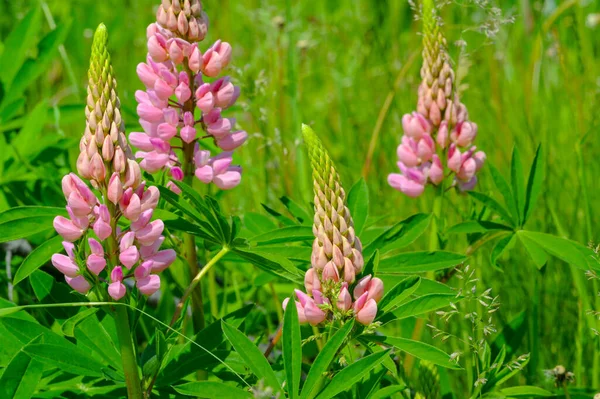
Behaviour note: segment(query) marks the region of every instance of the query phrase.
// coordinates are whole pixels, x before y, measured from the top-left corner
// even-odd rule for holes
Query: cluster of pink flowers
[[[204,183],[213,183],[221,189],[230,189],[238,185],[241,180],[241,167],[232,164],[232,151],[244,143],[249,135],[244,131],[235,129],[236,119],[223,117],[223,112],[234,104],[239,96],[240,91],[227,76],[208,82],[204,78],[216,78],[229,63],[231,56],[231,45],[219,40],[202,54],[197,42],[205,38],[208,22],[200,1],[174,0],[164,2],[158,7],[157,22],[150,24],[147,30],[148,48],[147,62],[138,65],[137,73],[147,90],[135,93],[138,104],[137,110],[144,132],[129,134],[130,143],[141,150],[134,155],[140,159],[141,168],[151,173],[167,169],[171,180],[181,181],[187,174],[193,174]],[[211,137],[217,147],[225,151],[212,157],[209,150],[201,148],[199,140]],[[170,180],[166,185],[176,192],[180,192],[176,185]],[[182,149],[183,162],[174,149]]]
[[[450,173],[454,173],[454,184],[461,190],[471,190],[477,182],[476,174],[484,164],[486,157],[485,153],[481,151],[476,151],[476,147],[472,145],[477,133],[477,125],[467,120],[459,120],[449,133],[448,121],[439,121],[437,126],[425,118],[420,112],[404,115],[402,121],[404,134],[397,149],[398,163],[401,174],[390,174],[388,178],[389,185],[411,197],[419,197],[423,192],[428,181],[437,187],[446,177],[442,160],[443,158]]]
[[[83,294],[88,292],[108,266],[110,270],[106,274],[111,277],[108,292],[113,299],[118,300],[125,295],[126,289],[123,283],[124,278],[134,277],[136,286],[142,294],[150,295],[160,288],[160,278],[157,274],[164,270],[175,260],[176,254],[172,249],[158,250],[165,238],[161,235],[165,226],[161,220],[150,221],[159,199],[159,191],[153,186],[146,188],[144,183],[139,184],[136,188],[123,186],[120,181],[119,175],[116,171],[111,177],[107,192],[108,204],[103,204],[92,191],[77,175],[70,173],[63,178],[62,187],[67,203],[66,209],[70,217],[57,216],[54,221],[55,230],[64,238],[63,247],[68,255],[54,254],[51,259],[54,266],[64,275],[67,282],[72,288]],[[118,265],[106,261],[111,250],[110,241],[118,244]],[[122,216],[130,221],[129,229],[122,231],[117,225],[117,221]],[[90,227],[96,237],[89,237]],[[84,246],[87,237],[88,247]]]
[[[377,304],[383,296],[384,290],[383,282],[378,278],[372,278],[371,275],[367,275],[357,282],[353,290],[354,302],[347,282],[343,282],[335,287],[331,284],[322,284],[312,267],[306,274],[305,285],[306,291],[312,294],[312,297],[296,288],[295,293],[298,300],[295,302],[300,322],[317,325],[328,319],[330,313],[337,319],[344,319],[348,317],[354,317],[360,324],[369,325],[374,321],[378,311]],[[282,304],[285,310],[290,298],[286,298]],[[336,292],[333,296],[327,294]],[[324,289],[325,293],[320,290]]]

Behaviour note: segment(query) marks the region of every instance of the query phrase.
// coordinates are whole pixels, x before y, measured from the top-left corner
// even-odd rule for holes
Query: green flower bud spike
[[[355,234],[352,218],[345,202],[345,193],[339,176],[330,157],[317,136],[309,126],[303,125],[302,129],[305,142],[307,146],[313,172],[314,202],[315,217],[314,215],[313,233],[315,237],[311,259],[311,264],[324,281],[331,280],[352,283],[363,268],[364,263],[361,242]]]
[[[440,25],[435,6],[435,0],[424,0],[422,12],[423,24],[423,62],[421,70],[422,83],[419,87],[419,97],[417,110],[435,125],[439,126],[442,120],[446,120],[451,127],[459,121],[467,119],[466,108],[459,102],[458,97],[454,88],[455,74],[451,66],[447,50],[447,43],[440,29]]]
[[[77,167],[81,176],[90,179],[95,188],[107,185],[113,172],[117,172],[125,180],[127,174],[131,181],[129,186],[137,186],[139,182],[139,166],[133,164],[132,155],[125,136],[125,127],[121,116],[120,103],[117,93],[117,84],[112,67],[110,55],[107,48],[108,36],[105,24],[100,24],[94,35],[88,77],[87,97],[85,111],[87,123],[85,131],[80,143],[80,155],[77,162]]]

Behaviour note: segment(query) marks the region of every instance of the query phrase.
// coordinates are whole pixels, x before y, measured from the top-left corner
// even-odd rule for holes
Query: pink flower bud
[[[232,151],[240,146],[247,140],[248,136],[245,131],[237,131],[231,133],[220,139],[216,141],[217,146],[225,151]]]
[[[155,242],[148,246],[141,246],[140,249],[140,253],[143,259],[146,259],[151,257],[158,253],[158,250],[164,241],[165,238],[161,236]]]
[[[177,98],[180,103],[184,103],[189,100],[192,94],[189,86],[190,85],[183,82],[181,82],[177,87],[175,90],[175,94]]]
[[[153,209],[148,209],[144,211],[143,211],[137,221],[131,223],[131,230],[134,231],[134,232],[143,228],[148,224],[152,217],[153,211]]]
[[[106,266],[106,262],[105,257],[94,254],[92,254],[88,256],[86,264],[87,264],[87,267],[93,274],[98,275],[102,272]]]
[[[212,167],[208,165],[207,165],[200,167],[195,170],[195,176],[201,181],[206,184],[212,182],[214,175]]]
[[[462,165],[462,157],[460,152],[454,143],[450,145],[450,146],[448,154],[448,168],[452,170],[453,172],[457,173],[459,172]]]
[[[174,167],[170,169],[170,174],[173,179],[174,180],[178,181],[182,181],[184,179],[184,175],[183,170],[179,167]]]
[[[240,92],[239,88],[235,87],[230,81],[230,77],[224,77],[212,83],[211,88],[212,94],[213,92],[215,106],[224,109],[229,107],[234,104],[239,96]]]
[[[154,294],[160,287],[160,276],[152,274],[142,278],[136,280],[136,286],[142,294],[148,296]]]
[[[297,309],[298,318],[300,323],[303,324],[307,323],[306,317],[304,311],[304,309],[300,303],[296,301],[294,301],[294,303]],[[282,304],[283,309],[285,310],[289,302],[290,298],[285,298]]]
[[[110,136],[111,135],[107,135],[104,140],[102,147],[102,156],[104,160],[108,162],[111,161],[114,155],[115,151],[114,145]]]
[[[154,173],[160,170],[166,165],[169,160],[169,153],[160,153],[155,151],[147,152],[139,151],[134,155],[138,158],[142,158],[142,161],[140,163],[140,167],[150,173]]]
[[[131,159],[127,159],[127,166],[125,170],[125,178],[124,187],[127,188],[131,187],[135,188],[139,186],[141,181],[141,172],[139,164],[135,161]]]
[[[60,254],[55,254],[51,256],[51,261],[54,267],[60,271],[63,274],[70,277],[76,277],[79,272],[79,268],[77,264],[73,260],[67,256]]]
[[[73,278],[66,276],[65,275],[65,280],[69,286],[78,292],[85,295],[89,290],[90,290],[91,286],[87,280],[82,276],[77,276]]]
[[[137,112],[140,117],[146,121],[153,123],[159,123],[163,121],[163,114],[162,110],[156,107],[151,104],[145,103],[139,103],[137,107]],[[157,79],[158,82],[161,79]]]
[[[408,196],[414,198],[419,197],[423,193],[425,188],[425,184],[419,181],[412,180],[401,174],[388,174],[388,183],[394,188],[402,192]]]
[[[421,138],[423,135],[431,133],[431,125],[424,116],[416,112],[411,113],[413,114],[407,114],[403,116],[402,121],[403,129],[406,135],[413,138],[417,140]]]
[[[191,52],[189,58],[188,65],[191,71],[195,73],[198,73],[201,67],[202,61],[202,55],[196,43],[194,43],[191,48]]]
[[[63,247],[68,255],[70,259],[75,260],[75,252],[74,254],[75,247],[73,243],[67,241],[63,241],[62,243]]]
[[[477,124],[470,122],[466,121],[457,124],[451,135],[451,139],[459,146],[465,147],[470,146],[477,134]]]
[[[436,137],[436,141],[439,146],[443,149],[447,148],[448,142],[448,125],[447,121],[442,121],[439,127]]]
[[[125,204],[122,197],[120,204],[119,204],[124,217],[132,221],[136,221],[141,213],[142,212],[141,207],[141,203],[139,197],[134,193],[130,198],[130,200]],[[125,192],[124,195],[125,198]]]
[[[72,210],[75,215],[79,217],[83,217],[89,215],[92,211],[93,207],[87,202],[81,196],[78,191],[74,191],[69,195],[67,203]]]
[[[176,252],[172,249],[163,250],[158,252],[154,255],[146,259],[152,261],[152,270],[151,268],[152,273],[159,273],[167,268],[175,261],[176,257]]]
[[[482,151],[477,151],[473,156],[474,161],[475,159],[476,165],[476,171],[479,171],[483,166],[485,162],[486,158],[486,154]]]
[[[138,249],[134,246],[131,246],[126,249],[120,252],[119,257],[120,262],[128,269],[130,269],[138,262],[140,258]]]
[[[204,113],[208,113],[214,109],[215,103],[214,95],[211,91],[211,84],[205,83],[198,87],[195,94],[197,107]]]
[[[179,46],[175,40],[172,40],[168,48],[169,50],[169,56],[172,62],[176,64],[180,64],[184,61],[184,56],[183,49]]]
[[[323,281],[334,280],[332,281],[338,282],[340,277],[339,272],[337,268],[334,264],[334,263],[330,261],[325,266],[323,270],[322,277]]]
[[[181,129],[180,133],[181,139],[188,144],[195,140],[197,133],[196,129],[194,127],[190,126],[185,126]]]
[[[112,203],[116,205],[120,200],[123,194],[123,189],[122,184],[119,175],[116,171],[110,178],[107,190],[107,197]]]
[[[348,311],[352,306],[352,299],[349,292],[348,293],[347,285],[345,282],[341,290],[337,300],[337,308],[344,312]]]
[[[104,162],[100,154],[96,153],[92,157],[90,161],[90,174],[92,178],[99,182],[101,182],[104,180],[106,173]]]
[[[314,268],[309,268],[305,274],[304,283],[307,292],[311,292],[314,290],[320,290],[321,288],[321,284],[319,279],[318,274]]]
[[[160,42],[158,33],[153,36],[149,38],[147,43],[148,49],[149,54],[155,62],[165,62],[168,58],[167,52],[164,46]]]
[[[419,141],[417,145],[417,155],[422,163],[431,160],[432,155],[435,153],[435,144],[431,136],[427,135],[423,135]]]
[[[53,226],[57,233],[63,237],[67,241],[72,242],[78,239],[84,234],[85,230],[80,227],[75,225],[72,221],[61,216],[57,216],[53,222]]]
[[[90,160],[86,152],[82,151],[78,157],[76,164],[77,170],[79,174],[83,177],[87,179],[91,178],[90,167]]]
[[[214,176],[213,181],[215,185],[219,188],[223,190],[228,190],[233,188],[237,186],[241,181],[241,175],[240,171],[236,169],[232,169],[224,173]]]
[[[160,197],[160,193],[158,189],[154,186],[149,186],[143,194],[141,201],[141,211],[145,211],[149,209],[155,209],[158,203]]]
[[[312,301],[308,301],[304,307],[304,312],[306,319],[308,323],[314,326],[318,325],[326,319],[326,313],[322,310]]]
[[[419,158],[417,154],[417,143],[413,139],[406,135],[402,135],[402,143],[398,146],[397,151],[397,155],[400,162],[404,163],[407,167],[417,166],[419,163]]]
[[[150,137],[145,133],[135,132],[129,133],[129,140],[132,145],[144,151],[149,151],[153,150],[153,146],[150,141]]]
[[[122,282],[118,281],[109,284],[108,288],[108,292],[111,297],[115,300],[117,301],[124,297],[126,293],[126,287]]]
[[[220,118],[213,123],[207,124],[207,132],[211,135],[218,139],[223,138],[230,133],[233,128],[235,124],[235,118]]]
[[[344,281],[349,284],[353,283],[355,281],[356,275],[356,269],[351,260],[347,258],[344,258],[344,264],[343,268],[344,272]]]
[[[476,161],[471,157],[467,158],[462,164],[458,173],[457,172],[457,176],[460,180],[467,181],[471,180],[475,174],[477,166]]]
[[[437,185],[441,183],[444,177],[443,167],[441,161],[438,156],[434,154],[432,159],[432,163],[429,169],[429,178],[433,184]]]
[[[93,229],[95,233],[101,241],[105,240],[106,239],[111,235],[112,231],[112,229],[109,223],[105,221],[100,218],[99,217],[93,225]]]
[[[377,314],[377,305],[374,299],[367,299],[368,293],[364,293],[354,304],[353,308],[355,315],[356,320],[360,323],[364,325],[368,325],[373,322]]]
[[[174,126],[168,123],[162,123],[158,125],[157,130],[157,134],[160,139],[167,141],[171,140],[172,138],[176,136],[178,131],[177,130],[176,126]],[[148,148],[148,149],[140,147],[136,145],[139,148],[146,151],[151,150],[151,148]]]
[[[161,219],[157,219],[136,232],[136,237],[139,242],[143,245],[150,245],[157,240],[162,233],[164,229],[164,224]]]
[[[475,186],[477,182],[477,176],[473,176],[470,180],[465,182],[459,180],[458,184],[460,192],[461,191],[467,191],[472,190]]]
[[[102,244],[93,238],[89,237],[91,238],[88,238],[88,242],[92,253],[93,254],[100,256],[104,256],[104,250]]]
[[[139,63],[136,69],[138,76],[144,85],[148,88],[153,88],[157,77],[150,65],[143,63]]]

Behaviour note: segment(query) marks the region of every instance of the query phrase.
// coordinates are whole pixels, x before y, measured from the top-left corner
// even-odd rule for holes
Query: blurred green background
[[[236,106],[228,112],[251,137],[235,156],[244,169],[243,181],[236,190],[217,194],[231,213],[263,212],[261,203],[280,209],[279,197],[286,195],[305,204],[311,197],[311,184],[300,136],[300,122],[309,123],[322,138],[341,172],[347,189],[363,175],[371,193],[370,213],[388,222],[401,220],[414,213],[431,211],[432,191],[415,201],[387,186],[386,175],[397,171],[395,150],[401,135],[401,116],[415,109],[420,63],[420,25],[408,1],[398,0],[243,0],[204,0],[210,23],[209,35],[201,47],[206,48],[219,38],[232,44],[234,55],[230,73],[243,92]],[[562,235],[580,242],[600,241],[595,205],[600,199],[600,142],[596,141],[600,128],[598,113],[600,102],[600,1],[502,0],[496,5],[484,0],[456,0],[443,7],[441,13],[451,53],[459,71],[463,101],[480,130],[476,146],[486,152],[490,161],[508,176],[511,149],[517,145],[527,166],[540,143],[547,158],[544,196],[527,228]],[[139,130],[134,92],[143,88],[134,70],[146,55],[145,27],[153,21],[158,0],[2,1],[0,18],[1,77],[13,61],[3,52],[5,37],[32,7],[40,7],[39,32],[22,38],[31,62],[32,82],[15,101],[0,108],[1,151],[0,210],[19,205],[36,204],[64,206],[58,183],[63,175],[73,169],[85,123],[83,107],[92,33],[101,21],[109,28],[109,40],[127,131]],[[484,285],[501,295],[500,326],[522,312],[535,321],[520,352],[537,351],[528,371],[530,381],[543,380],[542,370],[561,364],[576,372],[577,384],[589,387],[592,383],[590,352],[594,351],[586,305],[592,305],[594,292],[590,283],[577,290],[570,266],[554,260],[539,272],[519,248],[500,261],[500,269],[489,265],[490,247],[483,247],[473,259]],[[36,122],[44,127],[28,139],[19,155],[8,149],[35,110]],[[469,197],[454,195],[445,210],[449,226],[469,213]],[[55,29],[66,29],[64,45],[50,51],[37,41]],[[478,190],[485,191],[493,187],[488,171],[483,169]],[[463,237],[451,236],[447,247],[458,251],[466,245]],[[578,295],[587,290],[589,298]]]

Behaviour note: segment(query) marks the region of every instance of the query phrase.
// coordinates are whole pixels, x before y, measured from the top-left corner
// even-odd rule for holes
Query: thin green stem
[[[134,347],[131,334],[127,309],[123,307],[117,307],[114,311],[115,322],[116,326],[125,377],[129,399],[142,399],[142,394],[141,385]]]
[[[198,286],[202,279],[208,272],[223,256],[229,252],[229,247],[223,247],[197,274],[193,279],[188,287],[184,293],[177,306],[171,323],[172,326],[180,316],[185,303],[193,293],[195,290],[196,286]]]

